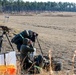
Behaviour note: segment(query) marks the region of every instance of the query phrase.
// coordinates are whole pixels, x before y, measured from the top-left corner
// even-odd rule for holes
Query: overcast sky
[[[71,2],[76,3],[76,0],[24,0],[22,1],[27,1],[31,2],[35,1],[40,2],[46,2],[48,1],[55,2],[53,1],[58,2]]]

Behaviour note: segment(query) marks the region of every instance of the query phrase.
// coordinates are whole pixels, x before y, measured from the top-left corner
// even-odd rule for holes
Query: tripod
[[[9,28],[8,28],[5,26],[0,26],[0,29],[1,27],[3,32],[2,35],[0,37],[0,53],[1,51],[3,39],[4,34],[5,35],[9,43],[9,44],[13,50],[14,52],[14,49],[11,43],[7,33],[9,33]]]

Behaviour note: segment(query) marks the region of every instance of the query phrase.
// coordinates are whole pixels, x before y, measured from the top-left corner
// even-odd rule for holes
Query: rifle
[[[14,52],[14,49],[11,43],[7,33],[9,33],[9,30],[12,30],[6,26],[0,26],[1,30],[2,28],[3,33],[2,34],[2,39],[4,34],[5,35],[10,45]],[[2,42],[1,41],[1,43],[2,43]]]

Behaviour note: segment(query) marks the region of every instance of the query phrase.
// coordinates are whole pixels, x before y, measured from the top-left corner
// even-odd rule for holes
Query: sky
[[[22,0],[26,2],[26,1],[33,2],[35,1],[40,2],[49,2],[47,1],[55,2],[53,1],[58,2],[71,2],[76,3],[76,0]]]

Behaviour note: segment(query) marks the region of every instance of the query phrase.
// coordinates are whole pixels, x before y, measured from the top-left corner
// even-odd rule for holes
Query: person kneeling
[[[32,45],[32,41],[30,39],[26,38],[23,39],[23,44],[21,46],[20,50],[21,56],[21,60],[23,67],[23,69],[27,69],[31,67],[30,66],[32,65],[32,61],[31,63],[30,60],[29,54],[35,51],[34,50],[34,49]]]

